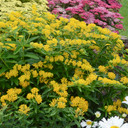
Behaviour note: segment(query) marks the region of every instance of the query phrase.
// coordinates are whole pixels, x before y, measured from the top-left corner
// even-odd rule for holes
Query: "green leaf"
[[[4,68],[0,69],[0,74],[1,74],[7,70],[9,68],[3,67]]]
[[[104,46],[104,47],[99,54],[99,55],[103,55],[104,51],[105,52],[107,48],[107,46]]]
[[[51,112],[50,116],[53,116],[57,114],[57,110],[55,110]]]
[[[13,60],[7,60],[6,63],[15,63],[16,65],[17,61]]]
[[[14,55],[18,53],[22,48],[21,46],[18,46],[14,52]]]
[[[27,42],[28,43],[32,41],[34,41],[34,40],[39,38],[39,36],[34,37],[30,38]]]
[[[19,83],[19,82],[17,78],[15,80],[14,78],[14,82],[18,87]]]
[[[24,57],[27,57],[35,59],[39,59],[40,58],[36,55],[32,53],[26,53],[28,54],[24,55]]]
[[[17,58],[19,56],[15,55],[10,54],[12,55],[7,55],[6,58]]]

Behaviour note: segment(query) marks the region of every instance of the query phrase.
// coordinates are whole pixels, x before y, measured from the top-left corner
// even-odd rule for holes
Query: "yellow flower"
[[[105,84],[115,84],[116,85],[121,84],[119,81],[113,80],[106,78],[98,77],[98,81],[100,81]]]
[[[55,106],[57,102],[57,99],[52,99],[52,101],[49,105],[52,107],[56,107]]]
[[[121,100],[118,99],[117,101],[113,102],[113,105],[116,106],[120,107],[122,103]]]
[[[24,82],[26,78],[25,75],[22,75],[18,78],[20,82]]]
[[[79,68],[82,64],[82,62],[80,61],[79,62],[78,60],[77,65]]]
[[[75,97],[71,97],[71,106],[73,107],[77,107],[81,109],[82,109],[83,112],[87,112],[88,108],[88,103],[85,99],[81,97],[81,98],[77,96],[78,97],[73,98]]]
[[[5,102],[2,102],[2,105],[3,107],[7,105]]]
[[[28,108],[26,104],[23,104],[19,106],[19,112],[23,113],[24,114],[29,115],[27,114],[30,110],[29,106]]]
[[[78,107],[75,111],[75,117],[77,118],[79,116],[83,115],[83,113],[81,109],[79,108]]]
[[[29,98],[29,100],[34,98],[34,94],[30,93],[28,93],[26,97],[28,100]]]
[[[7,101],[8,96],[7,95],[3,95],[2,97],[1,95],[0,101],[4,103],[5,101],[6,99]]]
[[[120,37],[121,36],[116,33],[112,32],[111,34],[110,32],[110,35],[113,39],[120,38]]]
[[[21,70],[21,67],[23,66],[19,65],[18,66],[18,70]]]
[[[0,22],[0,28],[5,28],[6,27],[6,23],[2,22]]]
[[[58,98],[59,103],[60,102],[62,102],[66,103],[67,101],[68,100],[64,97],[62,97]]]
[[[121,77],[120,81],[124,84],[127,84],[128,83],[128,79],[125,75],[125,77]]]
[[[51,50],[49,45],[44,45],[44,47],[43,47],[45,51],[50,51]]]
[[[106,73],[107,71],[105,66],[100,65],[98,68],[100,73],[101,72]]]
[[[57,104],[57,108],[65,108],[66,106],[66,104],[62,102],[59,101]]]
[[[108,77],[111,79],[115,79],[116,75],[112,72],[108,72]]]
[[[19,85],[20,85],[24,88],[25,88],[29,85],[31,84],[27,81],[22,81],[24,82],[20,82]]]
[[[39,67],[37,63],[35,63],[31,65],[34,66],[37,70],[38,68]]]
[[[35,43],[31,42],[30,45],[35,48],[39,48],[39,49],[43,48],[43,44]]]
[[[88,84],[86,80],[82,79],[77,80],[75,83],[78,84],[83,85],[87,85]]]
[[[37,94],[35,95],[35,99],[39,105],[42,101],[42,99],[41,95]]]
[[[37,71],[35,70],[32,71],[33,78],[37,77],[38,75]]]
[[[38,93],[39,89],[34,87],[34,88],[31,89],[32,94],[34,94]]]
[[[116,111],[116,109],[117,111],[116,106],[112,105],[107,105],[109,106],[105,106],[106,111],[109,113],[112,111]]]
[[[14,90],[16,94],[19,94],[23,91],[21,89],[15,88],[14,89]]]
[[[43,62],[39,61],[37,64],[39,68],[40,66],[40,69],[43,65]]]

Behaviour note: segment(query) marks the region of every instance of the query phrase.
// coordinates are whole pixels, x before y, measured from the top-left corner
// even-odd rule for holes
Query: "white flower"
[[[83,119],[81,123],[80,122],[81,126],[81,127],[85,127],[86,125],[86,128],[97,128],[95,127],[99,124],[96,122],[94,122],[90,120],[83,121]]]
[[[99,126],[98,122],[95,122],[94,120],[92,127],[93,128],[97,128],[95,127]]]
[[[101,115],[101,114],[98,110],[96,113],[95,111],[95,115],[98,119]]]
[[[128,96],[126,96],[125,99],[127,101],[122,101],[122,103],[124,103],[128,105]]]
[[[86,122],[82,120],[81,124],[80,122],[81,127],[85,127],[86,126]]]
[[[128,115],[124,113],[122,115],[123,119],[124,118]]]
[[[128,123],[122,124],[124,123],[124,119],[120,118],[116,116],[115,117],[111,117],[111,118],[107,120],[104,118],[99,122],[99,124],[100,128],[128,128]]]

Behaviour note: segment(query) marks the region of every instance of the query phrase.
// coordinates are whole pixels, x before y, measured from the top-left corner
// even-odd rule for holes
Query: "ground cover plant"
[[[118,30],[123,29],[122,22],[120,19],[124,18],[118,13],[119,9],[123,6],[118,2],[120,1],[112,0],[48,0],[49,11],[60,16],[57,17],[63,16],[61,17],[70,18],[72,17],[82,21],[85,21],[87,24],[94,23],[104,28],[104,27],[108,28],[114,32],[118,32]]]
[[[5,19],[1,19],[0,24],[0,88],[1,92],[0,101],[0,127],[3,128],[11,127],[16,128],[30,128],[58,128],[62,127],[66,128],[81,127],[98,127],[105,128],[105,121],[110,124],[109,118],[115,121],[121,121],[120,126],[115,124],[111,124],[111,128],[119,127],[126,128],[128,124],[121,118],[125,118],[128,113],[127,104],[127,97],[128,86],[128,60],[127,49],[124,50],[124,45],[118,34],[112,32],[106,28],[102,28],[93,24],[87,25],[85,22],[74,19],[75,18],[68,19],[60,17],[59,19],[54,15],[48,12],[44,12],[43,14],[39,14],[35,5],[33,7],[30,18],[20,12],[11,12]]]

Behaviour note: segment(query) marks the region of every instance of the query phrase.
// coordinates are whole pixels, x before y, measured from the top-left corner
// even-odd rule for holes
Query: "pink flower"
[[[116,24],[115,27],[119,29],[123,29],[123,25],[121,24]]]
[[[60,0],[60,2],[66,4],[70,2],[70,0]]]
[[[69,18],[73,17],[79,19],[77,20],[82,20],[86,22],[87,24],[91,23],[95,23],[100,26],[103,27],[108,27],[110,30],[115,31],[119,29],[123,29],[122,22],[121,23],[120,19],[124,18],[118,13],[121,6],[122,6],[118,1],[114,0],[107,0],[107,2],[103,0],[48,0],[49,4],[49,11],[52,11],[50,12],[60,15],[57,17],[61,17],[60,16]]]

